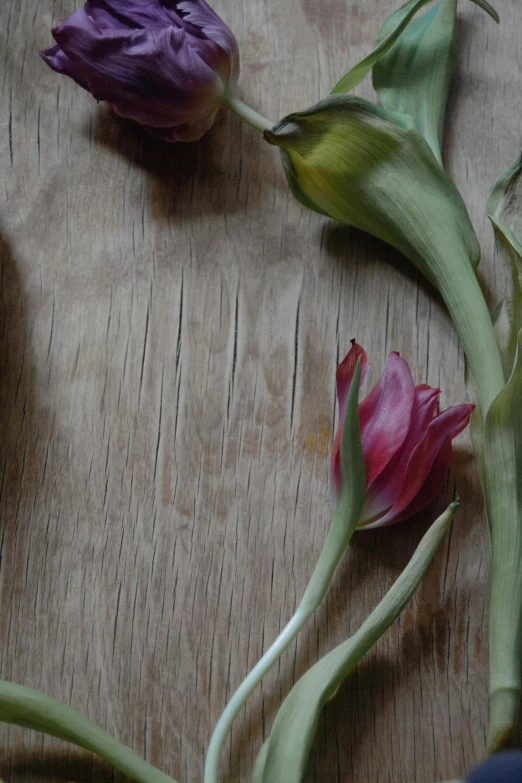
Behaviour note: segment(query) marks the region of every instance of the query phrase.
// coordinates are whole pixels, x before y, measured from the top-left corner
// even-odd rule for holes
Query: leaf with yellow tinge
[[[401,251],[416,264],[427,277],[438,284],[438,278],[447,271],[439,269],[437,259],[429,258],[435,245],[446,244],[445,251],[456,262],[464,255],[474,266],[478,263],[480,252],[478,242],[461,197],[451,180],[436,163],[426,143],[415,130],[409,117],[380,108],[368,101],[353,96],[335,95],[322,101],[306,111],[289,115],[263,134],[267,140],[281,148],[284,169],[294,194],[305,206],[379,237]]]
[[[332,218],[354,226],[383,240],[402,252],[440,290],[457,328],[480,393],[484,412],[499,391],[499,378],[504,379],[498,348],[487,308],[474,271],[480,256],[479,245],[462,198],[451,179],[438,163],[427,143],[412,125],[412,119],[403,114],[391,112],[362,99],[346,95],[334,95],[305,111],[287,116],[264,134],[268,141],[280,147],[284,167],[292,192],[306,206]]]

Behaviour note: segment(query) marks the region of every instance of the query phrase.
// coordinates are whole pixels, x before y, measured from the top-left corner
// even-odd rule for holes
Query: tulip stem
[[[173,779],[150,764],[139,756],[135,751],[119,742],[91,720],[74,709],[40,692],[15,683],[0,680],[0,720],[44,733],[72,743],[90,751],[107,761],[138,783],[177,783]]]
[[[487,754],[500,751],[513,741],[519,719],[521,691],[522,624],[522,596],[520,512],[517,505],[516,488],[504,478],[511,476],[521,455],[514,453],[509,447],[510,440],[508,436],[492,441],[491,429],[489,435],[474,443],[490,529],[490,604],[489,627],[490,706]],[[488,410],[505,385],[500,353],[493,326],[480,286],[469,265],[461,263],[440,278],[439,288],[445,300],[463,345],[475,383],[485,428]]]
[[[245,122],[262,134],[273,127],[273,123],[254,110],[230,92],[226,91],[221,104],[232,111]]]
[[[431,255],[429,266],[435,270],[435,282],[445,302],[460,339],[476,384],[478,398],[484,419],[492,402],[504,387],[505,381],[499,348],[488,308],[474,270],[466,257],[449,259],[439,255],[437,251]]]
[[[205,764],[204,783],[217,783],[220,757],[225,740],[238,713],[256,687],[293,641],[301,629],[316,610],[324,597],[336,568],[358,524],[358,518],[350,518],[350,500],[343,492],[339,498],[329,532],[310,580],[299,606],[290,620],[274,642],[247,676],[229,701],[216,726],[210,742]]]
[[[521,693],[520,686],[500,688],[490,692],[490,721],[486,752],[490,755],[512,745],[515,737],[519,714]]]

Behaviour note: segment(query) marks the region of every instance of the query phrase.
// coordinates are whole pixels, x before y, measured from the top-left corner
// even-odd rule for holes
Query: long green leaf
[[[522,246],[517,237],[522,231],[522,155],[502,176],[492,190],[486,209],[494,227],[499,258],[502,262],[504,298],[491,315],[500,348],[505,376],[512,376],[490,407],[484,423],[477,408],[472,417],[471,432],[485,498],[491,545],[490,570],[491,592],[490,619],[490,720],[488,747],[490,752],[501,749],[511,741],[518,722],[521,688],[522,638],[522,285]],[[468,371],[466,383],[471,397],[476,399],[476,388]]]
[[[470,370],[469,363],[465,356],[465,368],[464,377],[466,389],[470,400],[475,406],[470,421],[470,433],[480,478],[485,503],[486,519],[489,525],[490,521],[489,506],[488,498],[489,494],[486,473],[484,449],[485,443],[485,417],[482,410],[479,392],[474,378]],[[491,314],[491,321],[496,331],[498,327],[498,322],[504,310],[502,302],[494,308]]]
[[[481,404],[479,392],[473,376],[470,370],[469,363],[465,356],[465,368],[464,377],[466,389],[470,402],[476,406],[471,415],[469,431],[478,470],[486,508],[486,518],[489,525],[488,502],[488,493],[486,475],[484,451],[485,418]]]
[[[360,357],[357,362],[348,393],[341,434],[340,451],[340,469],[341,485],[340,490],[341,496],[347,496],[349,505],[346,515],[347,519],[359,520],[366,494],[366,474],[360,435],[359,414],[358,409],[361,373],[361,362]]]
[[[360,436],[358,404],[361,372],[360,358],[357,362],[347,398],[342,429],[340,448],[340,462],[341,484],[339,497],[332,522],[318,560],[302,599],[292,617],[269,648],[243,681],[228,703],[217,724],[210,742],[205,762],[204,783],[217,783],[223,745],[236,717],[255,688],[284,652],[319,606],[327,591],[336,568],[348,545],[359,523],[366,493],[366,476]]]
[[[485,462],[490,516],[491,552],[490,657],[490,697],[491,707],[488,746],[491,752],[502,747],[511,739],[518,721],[521,689],[522,629],[522,330],[517,338],[517,354],[512,374],[508,382],[490,407],[486,417],[485,438]]]
[[[522,234],[522,154],[506,171],[493,188],[486,206],[486,212],[493,225],[496,237],[498,257],[502,263],[501,271],[503,275],[503,297],[496,322],[496,331],[503,360],[505,374],[507,378],[512,370],[516,351],[518,334],[522,327],[522,244],[518,239]]]
[[[335,85],[331,91],[331,94],[347,93],[360,83],[373,67],[387,55],[407,28],[416,14],[432,0],[409,0],[392,14],[382,27],[376,44],[371,53],[347,72]],[[486,0],[472,0],[488,13],[498,22],[498,15]],[[456,0],[452,0],[455,4]]]
[[[344,75],[331,90],[331,94],[347,93],[363,80],[375,64],[390,50],[415,14],[432,0],[411,0],[399,9],[390,19],[385,35],[381,35],[373,51]]]
[[[441,0],[426,13],[412,21],[388,53],[373,67],[373,84],[385,108],[406,113],[411,116],[417,129],[429,144],[438,161],[442,162],[441,149],[445,110],[454,66],[454,47],[457,0]],[[391,18],[381,27],[380,38],[386,36]]]
[[[496,11],[487,0],[472,0],[475,4],[483,10],[498,24],[501,19]]]
[[[40,692],[12,682],[0,681],[0,720],[50,735],[91,751],[112,764],[138,783],[176,783],[173,779],[151,765],[131,749],[119,742],[91,720],[76,710]]]
[[[326,655],[301,677],[284,701],[278,713],[269,738],[263,747],[256,761],[252,779],[253,783],[300,783],[315,735],[321,710],[327,701],[333,697],[341,684],[363,656],[395,620],[400,613],[420,582],[449,526],[458,507],[458,502],[454,502],[432,525],[421,541],[409,564],[386,595],[363,624],[356,634]]]
[[[442,162],[441,150],[444,119],[450,84],[454,67],[455,28],[457,5],[457,0],[440,0],[431,9],[421,16],[411,20],[389,48],[373,65],[373,84],[385,108],[406,113],[411,116],[417,129],[429,144],[438,161]],[[388,18],[381,28],[377,41],[376,50],[393,36],[402,20],[407,6],[404,6]],[[498,22],[498,16],[488,3],[478,3],[483,8]]]

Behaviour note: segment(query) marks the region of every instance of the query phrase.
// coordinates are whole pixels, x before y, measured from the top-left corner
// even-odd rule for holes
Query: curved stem
[[[139,756],[135,751],[119,742],[91,720],[74,709],[38,691],[8,681],[0,681],[0,720],[44,733],[72,743],[93,752],[139,783],[177,783],[173,779],[150,764]]]
[[[358,519],[350,519],[347,527],[346,519],[349,503],[348,498],[340,496],[329,532],[307,588],[297,610],[277,638],[238,688],[227,705],[216,726],[210,742],[205,763],[204,783],[217,783],[218,777],[219,762],[224,742],[237,715],[252,692],[288,647],[320,604],[326,592],[334,572],[358,523]]]
[[[482,292],[474,272],[470,269],[468,279],[463,281],[466,286],[466,295],[456,290],[458,285],[441,286],[441,292],[445,300],[451,316],[456,326],[476,384],[481,403],[484,418],[490,405],[505,385],[505,381],[500,353],[489,312]]]
[[[490,615],[489,619],[490,671],[490,706],[487,754],[501,750],[512,742],[518,724],[521,692],[521,640],[522,628],[520,614],[520,563],[521,539],[519,514],[516,497],[517,492],[507,479],[512,476],[518,457],[504,442],[501,448],[492,440],[492,432],[485,438],[485,421],[489,408],[504,387],[505,381],[498,344],[482,292],[474,274],[468,269],[468,280],[463,279],[467,268],[460,264],[461,279],[442,281],[440,288],[461,339],[474,380],[483,418],[482,435],[474,443],[490,529]]]
[[[522,536],[522,521],[520,501],[521,449],[514,430],[519,424],[517,418],[498,417],[499,404],[514,415],[514,408],[509,408],[509,399],[499,402],[499,396],[506,387],[499,349],[492,324],[480,286],[468,266],[460,265],[457,279],[441,281],[440,288],[463,344],[474,380],[484,422],[482,434],[474,444],[481,475],[490,531],[490,607],[489,628],[490,708],[487,753],[498,752],[512,743],[518,726],[522,686],[521,669],[522,647],[522,574],[521,570]],[[518,389],[512,392],[514,404],[520,398]]]
[[[489,627],[490,710],[487,749],[488,754],[501,750],[512,743],[518,725],[522,687],[521,672],[522,644],[522,579],[521,566],[522,538],[520,496],[520,461],[522,457],[513,428],[510,436],[509,429],[518,426],[517,421],[499,421],[497,416],[485,418],[491,405],[506,386],[498,344],[482,292],[474,274],[469,267],[460,264],[458,277],[441,281],[440,288],[461,339],[475,383],[484,422],[482,434],[474,444],[482,482],[490,531],[490,604]]]
[[[262,133],[266,130],[272,128],[273,124],[268,120],[232,94],[233,93],[227,91],[224,95],[222,105],[232,111],[250,126]]]
[[[445,302],[460,339],[474,379],[483,417],[485,418],[488,408],[505,385],[505,381],[500,352],[489,311],[475,272],[466,256],[449,259],[439,253],[436,246],[430,254],[430,269],[434,270],[434,281]]]
[[[309,616],[299,608],[274,642],[247,676],[236,691],[228,703],[216,726],[210,742],[205,763],[204,783],[216,783],[218,776],[219,762],[224,742],[236,717],[246,701],[259,683],[288,647],[306,622]]]

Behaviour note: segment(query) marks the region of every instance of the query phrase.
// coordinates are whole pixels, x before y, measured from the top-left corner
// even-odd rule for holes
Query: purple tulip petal
[[[120,116],[132,118],[144,125],[167,128],[203,119],[218,108],[222,85],[215,73],[198,55],[190,45],[185,32],[171,27],[157,30],[111,31],[101,36],[83,9],[78,9],[65,24],[53,31],[55,39],[69,58],[81,67],[94,98],[108,101]]]
[[[204,0],[184,0],[176,4],[179,11],[183,13],[185,21],[201,29],[207,39],[215,42],[223,49],[227,56],[227,60],[230,64],[229,78],[232,86],[236,83],[239,76],[239,51],[237,42],[230,30]]]
[[[71,77],[98,100],[108,101],[119,115],[136,120],[155,136],[169,140],[195,140],[201,137],[211,126],[226,89],[233,85],[239,71],[238,44],[229,29],[203,0],[87,0],[84,8],[78,9],[52,31],[57,45],[41,53],[43,58],[54,70]]]
[[[75,64],[61,49],[58,44],[56,44],[39,53],[42,59],[56,72],[70,77],[81,87],[89,91],[91,90],[81,71]]]
[[[409,430],[415,393],[415,389],[410,370],[406,362],[396,353],[391,353],[387,361],[385,372],[378,383],[359,407],[359,415],[361,438],[365,464],[367,486],[370,486],[375,479],[385,468],[405,441]]]
[[[177,15],[169,13],[162,3],[157,0],[147,0],[140,2],[125,0],[87,0],[85,4],[85,11],[101,29],[145,29],[153,27],[161,28],[170,26],[178,21]]]

